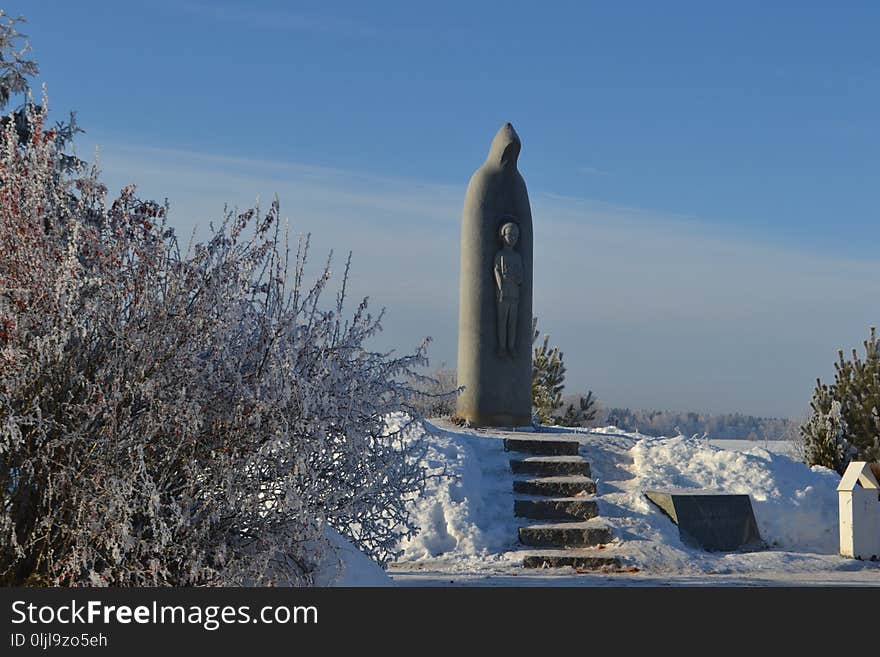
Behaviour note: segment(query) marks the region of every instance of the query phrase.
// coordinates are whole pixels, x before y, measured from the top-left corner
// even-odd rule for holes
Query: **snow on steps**
[[[523,566],[527,568],[563,568],[567,567],[586,571],[605,570],[614,572],[621,570],[621,563],[619,558],[597,554],[597,548],[579,549],[570,548],[565,550],[548,550],[536,551],[523,558]]]
[[[514,479],[513,484],[513,491],[518,494],[551,496],[572,497],[585,494],[596,494],[596,485],[593,480],[582,476],[559,476],[557,477],[545,477],[534,479]]]
[[[504,438],[504,448],[508,451],[514,451],[542,455],[579,455],[579,444],[577,440],[567,440],[555,438],[543,438],[535,437],[530,439],[510,438]]]
[[[612,538],[610,528],[589,522],[572,522],[535,525],[518,528],[519,540],[522,544],[534,547],[588,547],[601,545],[610,542]]]
[[[560,476],[577,475],[587,477],[591,476],[590,464],[579,456],[535,456],[521,459],[510,459],[510,470],[515,474],[542,476]]]
[[[519,517],[538,520],[570,520],[579,521],[586,520],[598,516],[598,507],[596,501],[582,497],[561,497],[563,498],[535,499],[514,499],[514,516]]]
[[[554,520],[558,522],[525,526],[518,529],[519,542],[530,547],[563,549],[533,551],[525,556],[522,563],[526,568],[560,567],[573,567],[581,570],[620,569],[620,560],[612,556],[599,555],[582,549],[601,547],[612,540],[611,530],[598,519],[598,504],[587,496],[596,494],[596,484],[591,478],[590,464],[579,455],[579,442],[575,439],[533,437],[528,439],[508,438],[504,440],[505,450],[526,453],[534,456],[510,460],[511,471],[516,475],[537,475],[532,479],[513,479],[513,490],[515,494],[533,496],[527,499],[519,498],[514,500],[514,516],[537,520]]]

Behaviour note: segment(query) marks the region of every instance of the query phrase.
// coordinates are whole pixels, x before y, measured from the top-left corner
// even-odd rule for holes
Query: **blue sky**
[[[798,416],[806,408],[815,376],[830,377],[837,348],[858,346],[879,318],[880,265],[873,229],[880,205],[880,47],[880,5],[873,3],[542,2],[342,3],[159,1],[149,3],[79,2],[5,2],[9,14],[21,13],[55,112],[75,109],[88,133],[80,142],[81,156],[99,144],[106,179],[115,185],[138,180],[146,196],[168,196],[182,231],[217,217],[225,201],[246,205],[277,192],[296,232],[311,230],[317,249],[353,250],[357,289],[389,309],[382,341],[405,349],[431,334],[433,363],[454,362],[458,267],[458,222],[467,179],[484,158],[495,130],[509,119],[524,140],[520,166],[531,191],[536,235],[536,307],[542,325],[565,352],[571,389],[592,388],[605,404]]]

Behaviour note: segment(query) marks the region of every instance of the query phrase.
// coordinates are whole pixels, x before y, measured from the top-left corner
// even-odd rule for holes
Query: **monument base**
[[[532,427],[532,417],[529,415],[518,415],[498,413],[494,414],[479,413],[473,414],[458,412],[457,415],[468,422],[472,427],[489,428],[507,428]]]

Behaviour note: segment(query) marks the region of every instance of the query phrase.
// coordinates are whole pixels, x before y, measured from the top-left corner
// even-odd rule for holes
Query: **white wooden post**
[[[866,462],[851,462],[844,474],[837,488],[839,496],[840,555],[847,557],[861,559],[880,559],[880,485]]]

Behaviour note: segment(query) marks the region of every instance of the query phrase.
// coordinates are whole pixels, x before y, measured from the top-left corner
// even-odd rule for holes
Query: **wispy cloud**
[[[565,352],[570,390],[591,388],[608,404],[795,415],[806,406],[815,376],[831,376],[837,348],[860,345],[868,326],[880,321],[880,309],[865,300],[875,298],[880,261],[861,261],[764,243],[695,218],[531,190],[535,232],[535,308],[541,326]],[[244,207],[277,193],[296,233],[312,233],[316,253],[354,250],[353,296],[371,295],[375,304],[390,308],[381,345],[407,349],[427,335],[434,336],[433,361],[455,363],[458,302],[459,226],[464,188],[293,163],[218,156],[110,143],[101,148],[106,178],[114,188],[137,179],[145,196],[170,198],[173,222],[185,233],[218,217],[224,202]]]

